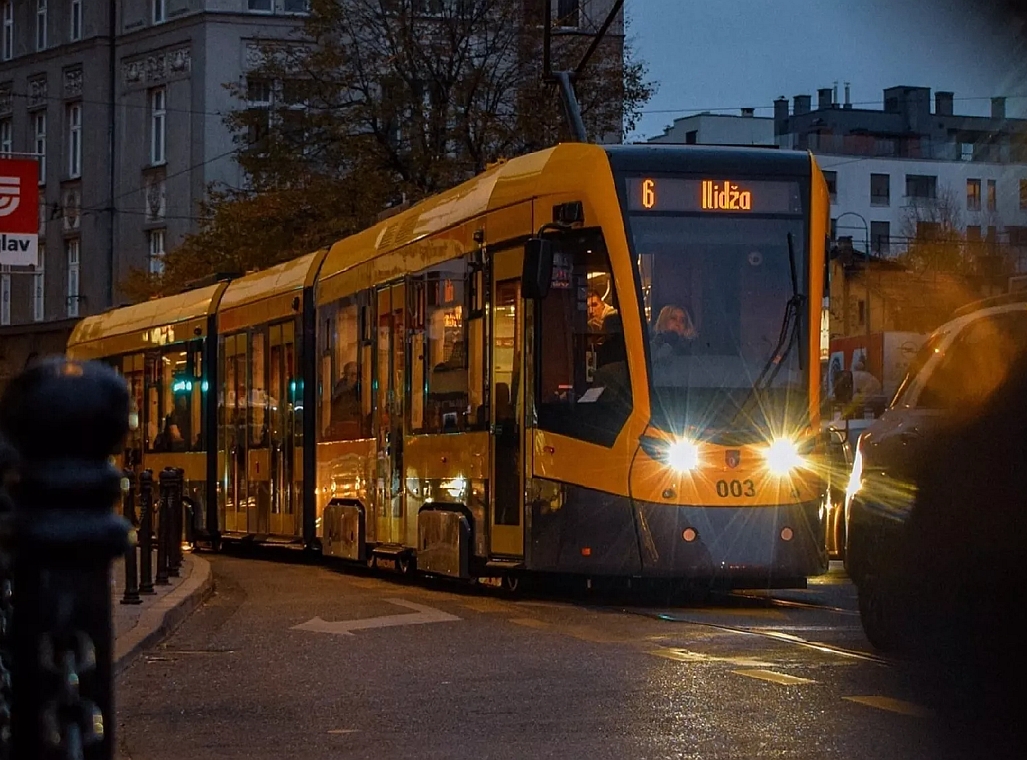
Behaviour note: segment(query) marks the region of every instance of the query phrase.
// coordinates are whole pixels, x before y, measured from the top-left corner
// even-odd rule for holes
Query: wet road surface
[[[169,638],[130,667],[117,683],[119,756],[128,760],[263,758],[783,758],[911,758],[958,757],[951,731],[916,700],[906,668],[873,653],[860,628],[854,589],[838,567],[805,590],[720,595],[692,605],[627,604],[619,595],[511,596],[496,590],[462,588],[449,583],[410,582],[326,564],[207,554],[213,565],[216,593]]]

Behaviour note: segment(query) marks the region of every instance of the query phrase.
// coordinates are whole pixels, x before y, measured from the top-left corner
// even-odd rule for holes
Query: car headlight
[[[699,448],[695,442],[687,439],[678,439],[668,445],[666,452],[666,462],[670,467],[679,472],[687,472],[696,469],[699,465]]]
[[[862,487],[863,458],[861,448],[857,446],[852,467],[846,489],[846,503],[849,503]]]
[[[782,438],[772,441],[764,453],[767,468],[773,474],[779,476],[785,476],[795,469],[805,466],[805,460],[799,451],[796,443],[791,440]]]

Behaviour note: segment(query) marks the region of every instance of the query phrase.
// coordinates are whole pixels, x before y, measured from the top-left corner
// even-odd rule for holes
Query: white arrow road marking
[[[357,630],[456,621],[461,620],[459,617],[433,608],[401,599],[385,599],[390,603],[417,611],[413,613],[391,615],[369,618],[328,622],[318,616],[304,623],[292,626],[292,630],[300,630],[313,632],[346,635],[353,635],[352,631]]]

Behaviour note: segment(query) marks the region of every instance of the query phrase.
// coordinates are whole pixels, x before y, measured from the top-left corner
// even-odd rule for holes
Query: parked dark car
[[[955,624],[989,592],[988,582],[1004,583],[1006,579],[987,576],[1010,571],[1001,564],[1007,551],[1025,566],[1027,490],[1016,485],[1027,476],[1027,466],[1017,468],[1009,457],[1024,459],[1027,448],[1027,428],[1023,423],[1027,380],[1023,358],[1027,353],[1027,293],[965,309],[931,335],[920,350],[886,412],[865,431],[858,442],[845,507],[846,567],[858,590],[862,625],[871,643],[881,650],[907,651],[936,645],[942,638],[959,647]],[[996,522],[996,515],[1003,515],[1007,523]],[[932,620],[941,630],[927,628]]]

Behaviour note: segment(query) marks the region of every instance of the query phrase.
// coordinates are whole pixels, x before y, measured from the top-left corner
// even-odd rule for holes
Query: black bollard
[[[131,525],[113,509],[120,495],[121,474],[109,460],[128,431],[129,394],[125,380],[99,362],[76,362],[60,357],[39,362],[11,381],[0,401],[0,430],[19,456],[9,494],[14,505],[0,534],[3,549],[12,559],[13,614],[7,640],[11,655],[10,756],[16,758],[82,757],[86,760],[110,760],[114,755],[115,731],[112,668],[113,631],[112,626],[111,563],[129,548]]]
[[[137,532],[138,522],[135,507],[135,477],[133,471],[125,469],[124,474],[124,482],[128,483],[123,495],[124,515],[133,527],[132,536],[132,544],[127,551],[124,558],[126,582],[124,594],[121,600],[121,604],[142,604],[138,583],[137,552]]]
[[[175,477],[172,481],[173,486],[170,496],[171,525],[169,549],[169,576],[174,577],[180,577],[180,570],[183,560],[182,545],[183,525],[184,521],[183,514],[184,469],[174,467]]]
[[[139,593],[144,594],[155,594],[153,578],[153,512],[154,508],[153,497],[153,484],[152,471],[148,469],[139,474],[139,499],[141,516],[139,532],[140,536],[140,578]]]
[[[167,467],[158,475],[160,492],[157,537],[157,556],[156,585],[169,585],[169,574],[170,567],[169,556],[171,519],[170,514],[170,494],[173,487],[172,482],[175,476],[175,472],[171,467]]]

